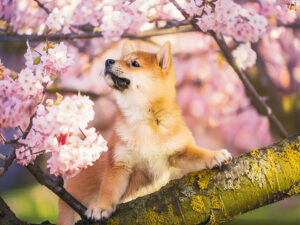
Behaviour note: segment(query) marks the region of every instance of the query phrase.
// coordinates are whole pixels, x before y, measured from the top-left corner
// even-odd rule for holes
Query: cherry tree
[[[171,40],[177,76],[177,86],[178,102],[182,108],[184,116],[198,143],[204,146],[215,148],[225,147],[235,154],[241,153],[270,144],[279,138],[286,138],[289,134],[280,121],[285,121],[289,132],[296,132],[300,126],[299,121],[292,122],[299,114],[300,58],[300,45],[299,38],[300,18],[299,1],[287,0],[260,0],[254,1],[234,0],[157,0],[153,1],[137,0],[108,1],[68,0],[58,1],[26,0],[2,0],[0,4],[0,42],[17,41],[26,42],[25,63],[24,68],[18,72],[6,67],[0,60],[0,135],[2,143],[15,146],[11,155],[5,156],[0,152],[4,165],[0,170],[2,175],[14,161],[28,168],[38,181],[45,185],[61,197],[84,218],[85,207],[70,196],[61,186],[60,175],[65,178],[74,176],[97,160],[107,148],[105,134],[111,129],[116,112],[116,105],[111,99],[111,92],[100,75],[104,68],[104,60],[109,57],[120,58],[120,45],[124,38],[134,39],[138,48],[147,51],[153,51],[166,40]],[[35,163],[36,156],[47,154],[47,171],[43,172]],[[7,140],[4,133],[8,129],[14,129],[15,133],[13,140]],[[264,96],[259,95],[255,88],[259,89]]]

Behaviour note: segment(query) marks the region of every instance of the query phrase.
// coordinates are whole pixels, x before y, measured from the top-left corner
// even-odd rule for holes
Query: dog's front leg
[[[96,202],[89,206],[88,210],[86,211],[86,215],[89,219],[94,220],[102,220],[110,217],[110,216],[115,210],[117,204],[119,203],[120,199],[125,192],[127,188],[129,180],[130,174],[130,170],[124,166],[111,166],[113,167],[108,167],[104,177],[103,178],[100,190]]]
[[[209,168],[210,169],[216,166],[219,166],[224,162],[230,159],[231,159],[231,155],[227,150],[223,149],[215,151],[208,150],[194,145],[189,145],[191,146],[188,146],[182,151],[175,154],[170,158],[170,162],[172,166],[176,167],[181,169],[182,175],[186,175],[184,174],[194,171],[198,171],[200,170]]]

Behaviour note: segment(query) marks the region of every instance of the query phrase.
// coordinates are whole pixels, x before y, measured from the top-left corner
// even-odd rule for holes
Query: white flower
[[[29,44],[28,40],[26,41],[27,49],[27,50],[24,56],[26,61],[25,63],[26,67],[30,67],[33,66],[33,62],[34,62],[32,54],[31,48]]]
[[[67,50],[67,46],[62,42],[52,48],[51,47],[48,51],[48,55],[43,55],[41,58],[43,67],[45,68],[47,72],[46,74],[60,74],[66,72],[69,67],[73,64],[73,55],[68,53]]]
[[[51,29],[57,31],[61,30],[62,26],[63,22],[64,24],[64,19],[61,15],[61,14],[56,7],[49,15],[47,19],[46,24],[50,30]]]
[[[255,51],[252,50],[249,42],[245,44],[240,44],[232,53],[236,61],[240,68],[244,70],[245,69],[252,66],[256,63],[256,59],[257,57]]]

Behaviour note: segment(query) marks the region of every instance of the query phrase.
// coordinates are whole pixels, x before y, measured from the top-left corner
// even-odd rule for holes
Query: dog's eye
[[[139,63],[136,61],[134,61],[130,64],[135,67],[140,67]]]

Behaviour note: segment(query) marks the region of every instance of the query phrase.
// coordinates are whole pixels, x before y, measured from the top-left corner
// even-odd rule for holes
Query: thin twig
[[[0,167],[0,176],[2,176],[8,169],[16,158],[16,145],[20,145],[23,143],[19,143],[19,138],[26,139],[33,125],[33,119],[36,115],[36,111],[33,115],[31,115],[29,124],[26,129],[22,136],[19,136],[18,138],[8,141],[6,140],[2,134],[0,134],[1,142],[6,145],[15,145],[12,153],[4,159],[1,159],[4,161],[4,165]]]
[[[58,177],[51,176],[43,172],[39,166],[35,164],[30,164],[26,167],[35,178],[36,178],[39,183],[45,186],[53,192],[59,197],[63,200],[75,211],[80,215],[82,219],[87,219],[85,215],[86,207],[76,200],[72,195],[67,192],[63,186],[61,179],[57,178]]]
[[[26,139],[26,138],[28,135],[33,125],[33,118],[36,116],[37,112],[35,111],[36,112],[32,115],[31,115],[29,124],[26,129],[24,133],[23,134],[22,139]]]
[[[47,14],[50,14],[50,10],[46,7],[45,6],[45,5],[38,0],[34,0],[38,5],[38,6],[44,10]]]
[[[63,34],[59,33],[55,34],[33,35],[19,35],[15,34],[11,35],[0,35],[0,42],[15,41],[44,41],[47,39],[53,41],[63,40],[84,39],[92,38],[103,37],[103,36],[102,32],[84,32],[82,33],[73,33]],[[139,39],[143,39],[148,38],[154,36],[158,36],[177,33],[188,32],[193,31],[193,28],[189,25],[185,25],[177,26],[177,25],[172,27],[159,29],[154,29],[142,32],[136,35],[132,35],[126,33],[121,36],[122,38]]]
[[[251,100],[254,106],[259,112],[268,117],[272,125],[276,130],[281,137],[284,138],[288,136],[287,132],[281,123],[278,119],[274,114],[271,109],[257,92],[251,83],[248,79],[246,74],[241,70],[235,62],[230,49],[222,37],[222,35],[220,39],[215,32],[211,31],[209,33],[214,39],[218,45],[222,52],[225,58],[229,64],[237,74],[242,82],[246,90],[247,95]],[[186,19],[190,21],[191,25],[193,26],[195,30],[202,32],[199,26],[192,20],[190,20],[189,16],[181,6],[174,0],[170,0]]]
[[[294,29],[300,29],[300,19],[295,20],[294,22],[290,23],[278,23],[278,26],[289,28]]]

